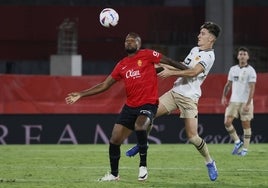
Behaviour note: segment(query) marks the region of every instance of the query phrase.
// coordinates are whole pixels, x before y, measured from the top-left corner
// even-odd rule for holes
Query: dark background
[[[110,114],[101,115],[97,114],[90,114],[76,115],[70,114],[60,115],[55,114],[51,115],[0,115],[0,144],[87,144],[108,143],[113,125],[118,115]],[[172,114],[172,115],[159,117],[154,122],[154,127],[150,135],[149,140],[150,143],[187,143],[183,122],[176,114]],[[199,114],[199,135],[209,143],[233,143],[224,127],[223,120],[224,116],[220,114]],[[268,122],[268,116],[265,114],[256,114],[255,118],[252,122],[252,134],[251,143],[268,143],[268,127],[263,122]],[[234,125],[237,129],[238,136],[243,134],[240,122],[238,120],[234,121]],[[136,137],[133,133],[125,143],[136,143]],[[25,127],[31,127],[30,132],[26,133],[27,132]],[[5,137],[2,135],[6,134]]]
[[[206,0],[149,0],[108,0],[104,1],[94,0],[11,0],[0,0],[0,21],[1,25],[0,36],[0,73],[17,74],[40,74],[49,75],[49,59],[52,54],[57,54],[58,29],[62,22],[67,19],[77,22],[78,42],[78,46],[77,53],[82,55],[82,75],[103,74],[109,74],[116,62],[124,56],[123,42],[126,34],[131,31],[139,32],[143,40],[143,46],[155,49],[178,60],[184,59],[188,52],[196,43],[196,37],[198,33],[200,25],[205,21]],[[251,51],[251,63],[258,72],[267,72],[268,68],[268,26],[264,22],[268,15],[268,2],[260,0],[233,0],[233,44],[235,49],[240,46],[247,46]],[[106,7],[111,7],[118,11],[120,16],[119,24],[116,27],[108,29],[101,26],[98,21],[99,12]],[[233,59],[235,64],[235,50]]]

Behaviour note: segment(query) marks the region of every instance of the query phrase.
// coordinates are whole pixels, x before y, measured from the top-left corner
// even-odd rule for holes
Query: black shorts
[[[117,119],[116,123],[119,124],[120,124],[128,128],[129,129],[134,130],[136,120],[139,115],[144,115],[150,118],[151,123],[157,111],[158,105],[156,104],[146,104],[139,107],[130,107],[126,105],[125,104]]]

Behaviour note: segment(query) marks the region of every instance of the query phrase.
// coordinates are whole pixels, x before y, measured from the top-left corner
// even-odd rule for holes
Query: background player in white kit
[[[220,33],[221,29],[218,25],[212,22],[205,22],[200,28],[200,32],[198,36],[198,46],[192,48],[190,52],[183,62],[189,69],[181,71],[173,68],[167,67],[163,64],[164,70],[157,75],[164,78],[171,76],[177,76],[178,78],[174,83],[174,87],[161,96],[159,100],[159,104],[156,116],[157,117],[168,114],[177,109],[181,110],[180,111],[180,118],[184,119],[186,133],[188,138],[189,142],[193,144],[204,158],[208,169],[208,173],[211,181],[216,181],[218,174],[215,162],[211,157],[209,153],[208,148],[205,141],[198,135],[198,101],[201,95],[201,85],[205,79],[213,64],[215,60],[215,56],[213,46],[216,40]],[[134,156],[138,150],[137,146],[135,146],[126,152],[126,156]]]
[[[232,154],[237,155],[243,156],[247,155],[249,145],[251,136],[251,121],[253,118],[253,110],[254,108],[253,103],[253,99],[255,88],[256,80],[257,78],[256,73],[254,68],[248,64],[249,56],[249,50],[245,47],[239,47],[237,57],[239,63],[231,67],[229,71],[228,78],[227,82],[224,87],[222,97],[222,104],[227,106],[227,96],[230,90],[232,90],[229,104],[226,109],[225,114],[225,119],[224,121],[225,127],[235,144],[233,149]],[[240,116],[241,124],[242,124],[244,137],[242,142],[238,136],[235,128],[232,123],[234,119]]]

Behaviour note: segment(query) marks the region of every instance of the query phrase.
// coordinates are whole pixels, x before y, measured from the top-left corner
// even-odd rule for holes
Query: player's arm
[[[160,64],[165,64],[176,68],[181,70],[185,70],[189,68],[188,67],[182,63],[180,62],[175,61],[170,58],[167,57],[163,55],[160,61]]]
[[[255,89],[255,82],[251,82],[249,83],[249,87],[250,91],[249,89],[249,95],[246,105],[249,106],[250,105],[254,95]]]
[[[186,69],[187,70],[174,70],[168,69],[164,67],[164,70],[162,72],[158,73],[159,76],[163,78],[166,78],[171,76],[186,77],[194,77],[198,75],[199,74],[204,71],[204,67],[201,64],[197,64],[195,67]]]
[[[81,92],[73,92],[69,94],[68,95],[65,99],[66,103],[68,104],[72,104],[76,102],[78,100],[83,97],[94,95],[101,93],[109,89],[116,81],[109,75],[104,81],[88,89],[80,91]]]
[[[227,105],[228,101],[227,103],[227,96],[230,90],[231,90],[232,82],[233,81],[228,80],[225,85],[223,89],[222,97],[221,102],[222,105]]]
[[[161,63],[158,64],[154,64],[155,69],[157,74],[165,69],[159,64]]]

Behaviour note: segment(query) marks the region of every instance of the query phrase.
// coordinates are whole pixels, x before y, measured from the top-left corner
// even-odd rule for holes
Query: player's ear
[[[137,41],[136,40],[137,49],[140,49],[141,48],[141,44]]]
[[[210,34],[209,39],[210,42],[212,42],[216,41],[216,37],[214,35]]]
[[[141,48],[141,44],[140,40],[136,40],[137,49],[140,49]]]
[[[139,37],[137,37],[136,40],[137,49],[140,49],[141,47],[141,38]]]

